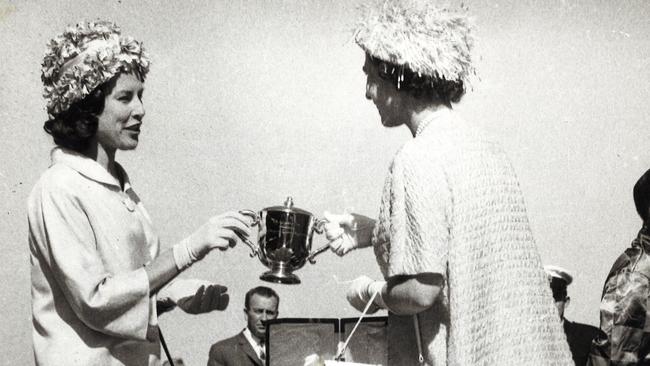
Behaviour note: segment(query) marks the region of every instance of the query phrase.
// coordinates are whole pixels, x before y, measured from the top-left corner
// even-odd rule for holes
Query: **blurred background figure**
[[[600,308],[600,335],[592,342],[588,365],[596,366],[615,365],[650,365],[648,358],[650,351],[650,325],[647,320],[648,308],[648,299],[650,295],[650,236],[649,222],[650,212],[650,169],[638,179],[633,189],[633,196],[637,212],[643,221],[642,227],[630,246],[620,255],[611,268],[604,285]]]
[[[247,322],[247,326],[243,331],[236,335],[216,343],[210,348],[209,355],[208,366],[261,366],[265,365],[267,351],[266,348],[266,321],[276,319],[278,315],[279,297],[277,293],[271,288],[263,286],[258,286],[248,291],[245,298],[245,305],[244,312]]]
[[[573,277],[567,270],[558,266],[551,265],[547,265],[543,267],[547,273],[555,305],[562,323],[573,358],[577,366],[583,366],[586,364],[591,342],[598,335],[598,328],[590,325],[569,321],[564,316],[566,308],[570,302],[570,298],[568,295],[567,287],[572,283]]]

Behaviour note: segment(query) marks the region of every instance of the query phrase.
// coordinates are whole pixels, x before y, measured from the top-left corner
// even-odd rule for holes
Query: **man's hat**
[[[555,301],[566,301],[567,297],[567,286],[572,282],[573,278],[571,274],[566,270],[558,266],[548,265],[543,267],[548,277],[550,287],[552,291]]]
[[[553,282],[558,280],[564,282],[566,287],[572,283],[573,277],[567,270],[558,266],[550,265],[545,265],[544,269],[548,277],[550,282]]]

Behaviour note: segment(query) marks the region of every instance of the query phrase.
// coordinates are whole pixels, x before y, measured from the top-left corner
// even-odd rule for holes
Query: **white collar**
[[[266,353],[265,352],[265,346],[262,342],[258,342],[256,338],[252,335],[251,331],[247,328],[244,329],[243,333],[246,338],[260,359],[262,359],[262,352]]]
[[[62,164],[69,167],[88,178],[98,182],[119,187],[120,187],[120,182],[107,171],[107,170],[94,160],[82,154],[72,150],[60,147],[56,147],[51,152],[51,156],[52,164]],[[115,162],[115,167],[124,179],[124,190],[125,192],[131,187],[129,177],[119,163]]]

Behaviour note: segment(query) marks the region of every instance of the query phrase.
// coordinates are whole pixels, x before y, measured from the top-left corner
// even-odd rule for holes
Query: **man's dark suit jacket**
[[[218,342],[211,346],[209,354],[208,366],[262,366],[263,364],[250,344],[243,333],[242,331],[240,333],[230,338],[228,338]]]
[[[585,324],[573,322],[564,319],[564,328],[573,358],[577,366],[585,366],[587,362],[588,356],[592,340],[599,334],[599,329],[593,326]]]

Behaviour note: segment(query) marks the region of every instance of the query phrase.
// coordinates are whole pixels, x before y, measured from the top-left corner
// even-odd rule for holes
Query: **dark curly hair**
[[[91,140],[95,135],[98,125],[98,115],[104,110],[105,97],[111,93],[116,84],[117,79],[120,74],[120,73],[97,87],[85,98],[72,104],[69,109],[56,115],[50,116],[51,118],[44,123],[43,127],[46,132],[52,136],[55,144],[78,152],[81,152],[88,148]]]
[[[633,196],[635,205],[637,212],[644,222],[645,226],[646,225],[650,224],[648,216],[650,213],[650,169],[641,176],[635,184],[633,188]]]
[[[440,101],[446,105],[450,106],[452,102],[456,103],[460,101],[466,90],[462,80],[449,80],[435,76],[423,75],[413,71],[408,66],[395,64],[367,55],[372,63],[377,67],[379,76],[383,79],[391,82],[398,90],[402,90],[410,93],[417,98],[425,98],[434,101]]]

